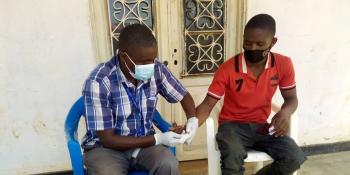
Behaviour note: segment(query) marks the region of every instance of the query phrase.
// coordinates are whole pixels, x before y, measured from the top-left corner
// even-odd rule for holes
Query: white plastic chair
[[[206,121],[207,140],[208,162],[208,175],[221,175],[220,156],[220,152],[217,147],[215,136],[216,132],[214,125],[214,120],[212,117],[208,117]],[[254,169],[254,173],[256,172],[263,167],[263,162],[265,161],[269,161],[273,160],[269,155],[264,152],[253,150],[248,150],[248,157],[243,161],[248,162],[254,162],[255,164]],[[298,116],[294,115],[291,118],[291,122],[290,131],[289,133],[290,137],[294,139],[297,144],[297,127],[298,129],[297,122],[297,117]],[[279,107],[278,107],[274,105],[272,107],[272,115],[277,111],[279,110]],[[293,175],[297,175],[296,171]]]

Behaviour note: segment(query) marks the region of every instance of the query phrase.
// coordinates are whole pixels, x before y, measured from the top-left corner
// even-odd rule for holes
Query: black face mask
[[[266,50],[249,50],[244,48],[244,55],[245,59],[246,59],[251,63],[255,63],[259,62],[265,58],[269,52],[270,48]]]

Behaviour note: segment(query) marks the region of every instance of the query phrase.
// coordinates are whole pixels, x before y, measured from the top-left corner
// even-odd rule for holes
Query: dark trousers
[[[219,125],[218,131],[216,138],[221,154],[221,169],[223,175],[243,175],[244,170],[243,163],[244,165],[244,160],[247,156],[247,149],[252,149],[265,152],[274,159],[273,163],[266,166],[257,172],[257,175],[289,175],[296,171],[306,159],[304,154],[294,141],[293,139],[288,136],[278,137],[273,136],[259,132],[264,130],[265,125],[261,124],[245,123],[240,123],[226,122]]]
[[[169,149],[160,145],[156,145],[158,146],[153,146],[142,148],[136,158],[131,158],[132,151],[119,151],[101,147],[95,148],[89,151],[84,154],[84,163],[87,169],[89,175],[127,175],[129,170],[147,170],[150,175],[179,175],[178,162],[175,156],[171,153]]]

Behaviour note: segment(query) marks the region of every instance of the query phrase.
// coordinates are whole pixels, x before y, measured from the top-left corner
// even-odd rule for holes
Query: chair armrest
[[[85,174],[84,171],[85,171],[84,168],[82,154],[79,142],[72,140],[71,140],[67,142],[67,145],[71,160],[71,163],[74,174],[84,175]]]
[[[298,118],[297,111],[291,116],[290,127],[289,135],[298,145]]]
[[[212,117],[208,117],[206,121],[206,126],[207,142],[208,160],[208,175],[214,175],[221,174],[220,163],[220,152],[217,150],[215,145],[216,145],[215,133],[214,120]]]
[[[153,121],[152,121],[155,126],[162,132],[167,132],[172,126],[165,120],[163,118],[159,112],[157,111],[159,110],[155,110],[153,114]],[[174,147],[168,147],[173,154],[176,155],[176,148]]]
[[[152,121],[155,126],[162,132],[166,132],[170,129],[169,128],[173,127],[168,122],[164,120],[160,113],[159,114],[158,110],[155,110],[153,114],[153,121]]]

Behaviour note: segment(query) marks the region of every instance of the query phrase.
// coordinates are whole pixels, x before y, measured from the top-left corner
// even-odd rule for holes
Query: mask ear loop
[[[137,77],[135,75],[135,73],[133,73],[124,60],[124,63],[129,72],[129,73],[133,78]],[[126,52],[124,52],[128,58],[134,65],[136,68],[136,64],[134,63]]]
[[[127,56],[130,61],[134,64],[135,67],[136,65],[132,60],[127,53],[128,52],[124,52]]]
[[[133,78],[135,78],[135,74],[131,71],[125,62],[124,63],[130,74]]]
[[[264,57],[268,55],[269,54],[272,47],[273,46],[269,46],[268,49],[263,52],[263,55]]]
[[[263,57],[266,57],[270,52],[270,48],[266,50],[263,52]]]

